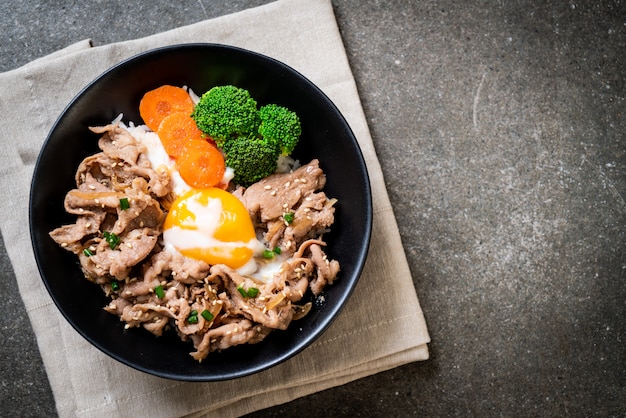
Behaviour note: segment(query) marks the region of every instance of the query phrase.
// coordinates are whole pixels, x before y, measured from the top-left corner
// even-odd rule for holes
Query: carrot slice
[[[144,94],[140,102],[139,107],[140,115],[147,126],[152,130],[156,132],[162,120],[171,113],[179,112],[191,114],[194,108],[194,104],[188,93],[182,88],[169,85],[164,85]]]
[[[178,170],[183,180],[189,185],[195,188],[205,188],[212,187],[220,183],[224,175],[225,169],[224,158],[219,149],[205,140],[192,140],[185,147],[177,160]]]
[[[173,158],[178,158],[187,144],[193,140],[202,140],[203,133],[198,129],[196,124],[192,117],[188,113],[176,112],[165,117],[159,125],[157,133],[166,152]]]

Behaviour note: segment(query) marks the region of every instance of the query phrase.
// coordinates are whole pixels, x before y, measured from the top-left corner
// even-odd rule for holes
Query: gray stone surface
[[[250,415],[255,417],[292,416],[626,416],[626,143],[625,132],[626,5],[622,0],[605,1],[483,2],[334,0],[334,8],[378,152],[416,286],[432,336],[430,361],[411,364]],[[7,71],[86,37],[98,44],[135,38],[264,3],[268,1],[102,1],[32,2],[5,0],[0,15],[0,71]],[[1,278],[0,416],[53,416],[54,402],[4,247],[0,248]]]

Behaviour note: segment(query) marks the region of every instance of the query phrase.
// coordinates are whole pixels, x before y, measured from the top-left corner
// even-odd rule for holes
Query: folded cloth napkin
[[[11,199],[0,199],[0,226],[17,279],[18,286],[34,330],[60,416],[203,416],[208,415],[237,416],[281,403],[407,363],[428,358],[429,335],[415,291],[379,165],[329,0],[280,0],[273,3],[144,38],[94,48],[89,41],[83,41],[17,69],[0,74],[0,140],[3,151],[0,157],[0,192]],[[167,380],[139,372],[113,360],[90,345],[69,326],[56,309],[40,280],[32,252],[28,230],[28,191],[35,161],[43,141],[52,125],[65,106],[88,82],[117,62],[151,48],[186,42],[206,42],[230,44],[269,55],[295,68],[315,83],[333,100],[350,124],[361,146],[369,171],[374,200],[373,234],[368,258],[359,283],[348,304],[331,326],[314,344],[293,358],[273,368],[248,377],[217,383],[192,383]],[[376,300],[376,309],[372,309],[371,300]]]

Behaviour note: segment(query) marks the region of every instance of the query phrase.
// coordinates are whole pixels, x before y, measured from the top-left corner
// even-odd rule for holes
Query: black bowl
[[[366,258],[371,231],[372,213],[371,195],[366,167],[359,146],[348,124],[329,98],[311,82],[287,65],[265,56],[235,47],[211,44],[186,44],[151,50],[124,61],[108,70],[81,91],[65,109],[52,128],[41,150],[34,172],[30,194],[30,229],[34,253],[42,279],[57,307],[69,323],[89,342],[108,355],[133,368],[165,378],[192,381],[212,381],[230,379],[255,373],[280,363],[298,353],[320,336],[342,309],[356,285]],[[187,85],[200,95],[214,85],[232,84],[247,89],[259,104],[277,103],[296,111],[300,116],[303,128],[301,139],[293,155],[305,164],[316,157],[327,176],[326,194],[338,198],[335,224],[326,238],[328,256],[339,261],[342,269],[338,280],[324,291],[324,303],[316,303],[307,317],[291,324],[287,331],[275,331],[260,344],[233,347],[220,353],[212,353],[200,364],[191,357],[192,344],[181,342],[173,332],[158,338],[140,328],[125,330],[123,321],[103,310],[107,300],[101,289],[84,278],[75,256],[59,247],[48,235],[54,228],[76,221],[63,210],[64,195],[75,186],[74,174],[82,159],[98,151],[96,137],[87,127],[107,124],[122,112],[126,121],[141,122],[137,105],[145,92],[163,84]]]

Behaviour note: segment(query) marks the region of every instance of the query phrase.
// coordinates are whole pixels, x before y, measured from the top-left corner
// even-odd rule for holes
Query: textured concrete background
[[[622,1],[469,1],[389,1],[333,0],[334,8],[386,179],[417,290],[433,338],[430,361],[408,365],[251,415],[255,417],[309,416],[626,416],[626,123],[626,4]],[[86,37],[98,45],[135,38],[268,2],[264,1],[151,0],[99,1],[4,1],[0,15],[0,71],[7,71]],[[0,249],[1,279],[0,416],[53,416],[53,400],[4,247]]]

